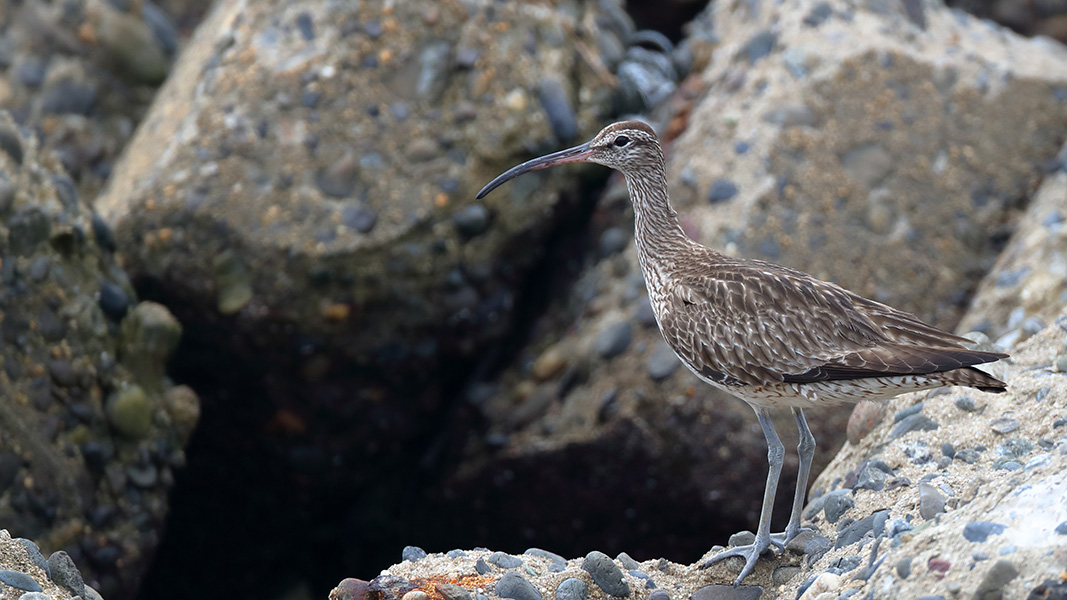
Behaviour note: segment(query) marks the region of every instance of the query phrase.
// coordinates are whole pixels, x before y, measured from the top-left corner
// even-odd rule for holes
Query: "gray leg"
[[[784,545],[772,539],[770,533],[770,522],[773,504],[784,457],[784,448],[765,409],[754,408],[768,445],[768,462],[769,466],[760,518],[754,544],[726,549],[708,560],[700,567],[705,568],[733,556],[743,556],[747,562],[734,583],[735,588],[752,571],[759,556],[773,545],[779,547]]]
[[[811,433],[806,421],[803,410],[795,408],[794,413],[799,433],[798,453],[799,457],[799,468],[795,493],[789,522],[784,533],[784,543],[789,543],[801,530],[801,513],[804,505],[807,484],[816,444],[814,437]]]

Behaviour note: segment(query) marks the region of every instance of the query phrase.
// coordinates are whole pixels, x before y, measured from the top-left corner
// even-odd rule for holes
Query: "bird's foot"
[[[700,568],[707,568],[729,558],[736,556],[745,558],[745,564],[740,573],[733,584],[736,588],[749,575],[754,568],[757,560],[765,551],[777,549],[784,552],[784,542],[774,539],[775,535],[757,535],[752,544],[740,545],[725,549],[701,564]]]

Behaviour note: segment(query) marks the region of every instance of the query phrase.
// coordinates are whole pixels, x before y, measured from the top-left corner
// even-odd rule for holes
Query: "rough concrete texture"
[[[961,323],[961,330],[977,330],[986,334],[1004,348],[1008,348],[1032,335],[1054,320],[1060,307],[1067,304],[1067,170],[1067,146],[1050,167],[1056,170],[1048,174],[1019,221],[1016,230],[989,275],[983,280],[970,313]]]
[[[931,2],[864,2],[801,0],[777,3],[737,1],[715,3],[696,27],[713,27],[720,41],[697,86],[695,104],[670,127],[680,133],[668,164],[673,199],[686,215],[688,229],[698,240],[734,253],[797,267],[947,328],[956,325],[972,293],[1011,232],[1023,201],[1067,136],[1067,49],[1046,38],[1025,39],[999,27]]]
[[[472,199],[477,189],[505,164],[596,130],[610,101],[609,74],[590,40],[623,34],[629,24],[618,4],[563,0],[552,4],[435,3],[221,2],[198,30],[118,166],[98,205],[115,228],[131,276],[152,282],[197,320],[229,318],[255,347],[281,347],[288,366],[295,346],[310,370],[320,374],[336,362],[428,368],[443,356],[465,356],[505,330],[515,301],[512,283],[538,256],[538,245],[559,209],[560,190],[574,183],[573,177],[531,178],[479,204]]]
[[[0,1],[0,101],[0,106],[10,111],[18,123],[35,131],[44,150],[56,152],[78,189],[79,195],[89,201],[95,198],[111,173],[112,167],[150,103],[192,23],[206,10],[206,0],[163,0],[162,5],[150,1],[112,2],[105,0],[75,0],[60,3],[43,0],[16,1]]]
[[[21,132],[5,112],[0,115],[0,367],[0,520],[17,535],[38,540],[47,551],[64,550],[87,567],[86,580],[107,593],[121,582],[131,592],[156,544],[167,507],[167,490],[173,483],[172,469],[184,465],[183,449],[199,415],[196,395],[186,387],[173,387],[162,370],[180,335],[180,326],[163,306],[145,302],[138,304],[126,278],[113,259],[111,233],[77,197],[76,188],[53,153],[40,152],[36,139]]]
[[[814,556],[788,551],[783,556],[761,560],[741,589],[728,588],[742,564],[736,558],[704,571],[697,566],[717,549],[688,566],[662,559],[643,561],[635,568],[621,557],[616,560],[634,598],[643,599],[662,589],[673,599],[736,598],[827,600],[844,597],[915,598],[931,595],[946,598],[1028,598],[1033,590],[1063,588],[1063,565],[1067,555],[1067,376],[1054,367],[1065,355],[1067,327],[1053,324],[1015,348],[1012,358],[986,367],[1010,384],[1006,394],[987,394],[959,387],[905,395],[892,402],[890,414],[857,444],[847,444],[813,484],[813,498],[805,510],[806,524],[826,542]],[[495,600],[495,585],[507,569],[477,570],[477,561],[490,551],[438,554],[394,565],[364,586],[345,580],[330,597],[397,599],[415,589],[436,600],[446,597],[438,586],[448,582]],[[573,576],[586,582],[590,600],[608,599],[577,558],[555,565],[540,556],[522,555],[523,565],[511,571],[530,581],[543,598],[554,599],[559,583]],[[826,519],[826,500],[838,489],[852,501],[830,524]],[[926,418],[937,427],[901,431],[905,418]],[[610,514],[617,528],[629,526],[626,515]],[[571,495],[560,494],[560,504],[570,501]],[[1066,310],[1057,319],[1067,322]]]

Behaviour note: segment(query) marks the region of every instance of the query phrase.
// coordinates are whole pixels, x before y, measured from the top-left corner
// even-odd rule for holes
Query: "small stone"
[[[907,579],[911,571],[912,557],[902,557],[896,564],[896,572],[901,579]]]
[[[1013,458],[1019,458],[1027,454],[1033,450],[1035,446],[1034,442],[1020,438],[1010,438],[998,444],[996,451],[998,455]]]
[[[157,467],[150,463],[143,465],[128,465],[125,470],[128,480],[136,486],[143,489],[148,489],[154,487],[158,481],[159,475]]]
[[[471,600],[471,595],[469,591],[455,584],[439,584],[435,586],[435,590],[446,600]]]
[[[366,581],[354,578],[345,578],[331,591],[329,596],[330,600],[364,600],[365,595],[368,591],[368,582]]]
[[[212,264],[213,277],[215,285],[217,298],[217,308],[222,315],[230,315],[238,312],[253,299],[253,291],[251,285],[251,278],[243,263],[236,253],[231,250],[225,250],[214,257]]]
[[[733,547],[749,545],[753,544],[755,541],[755,533],[748,531],[740,531],[731,535],[728,541],[729,547]]]
[[[564,564],[568,561],[562,556],[552,552],[537,548],[529,548],[524,553],[525,555],[534,556],[546,559],[553,563],[560,564]]]
[[[969,396],[962,396],[957,398],[954,403],[957,408],[966,412],[972,412],[976,410],[976,404],[973,398]]]
[[[404,547],[402,551],[402,560],[405,561],[415,562],[427,556],[427,553],[422,548],[415,546],[409,546]]]
[[[599,241],[599,250],[602,257],[606,257],[620,252],[625,249],[629,241],[629,235],[621,228],[612,227],[605,230],[601,235]]]
[[[763,595],[763,587],[750,585],[735,587],[731,585],[708,585],[697,590],[691,595],[690,600],[757,600]]]
[[[1019,428],[1019,423],[1015,418],[1002,417],[993,420],[990,424],[991,429],[995,432],[1003,434],[1009,433]]]
[[[582,562],[581,568],[589,573],[595,583],[606,593],[611,596],[628,597],[631,592],[628,584],[624,578],[621,569],[606,555],[598,551],[591,551]]]
[[[85,584],[82,575],[72,560],[66,552],[62,551],[58,551],[51,554],[48,559],[49,571],[52,581],[77,595],[84,596],[84,592]]]
[[[898,423],[905,418],[918,413],[922,411],[924,405],[922,401],[905,409],[896,412],[894,416],[893,422]]]
[[[843,514],[853,507],[855,503],[853,498],[849,494],[851,490],[838,490],[828,493],[824,506],[825,517],[828,522],[832,524],[837,522]]]
[[[105,316],[115,321],[119,321],[127,314],[129,307],[129,299],[125,292],[122,288],[108,281],[102,281],[99,290],[99,306]]]
[[[1067,535],[1067,521],[1064,521],[1057,526],[1054,531],[1060,535]]]
[[[817,122],[816,116],[810,107],[803,105],[787,105],[764,113],[761,117],[763,121],[786,128],[798,126],[814,126]]]
[[[37,581],[27,574],[22,572],[8,569],[0,569],[0,582],[20,590],[31,592],[41,592],[43,589]]]
[[[539,100],[554,134],[559,141],[566,141],[577,137],[579,130],[576,116],[569,97],[560,82],[553,78],[546,78],[541,82],[539,90]]]
[[[403,600],[428,600],[428,595],[424,592],[420,590],[411,590],[404,594],[401,598]]]
[[[487,564],[483,558],[478,558],[475,564],[475,568],[476,572],[480,575],[486,575],[491,571],[491,567]]]
[[[1002,598],[1004,586],[1018,576],[1018,571],[1011,562],[1005,559],[1000,559],[992,565],[983,578],[977,588],[974,595],[975,600],[990,600]]]
[[[856,445],[863,439],[880,423],[886,412],[885,403],[871,400],[862,400],[856,404],[849,418],[846,429],[846,437],[851,444]]]
[[[1001,524],[985,521],[975,521],[966,524],[963,529],[963,537],[969,541],[981,543],[986,541],[990,535],[998,535],[1002,533],[1006,530],[1006,526]]]
[[[18,600],[53,600],[52,597],[42,592],[33,591],[24,593],[18,597]]]
[[[777,36],[772,30],[764,30],[755,34],[745,45],[745,50],[750,65],[754,64],[767,55],[773,50],[777,40]]]
[[[467,556],[466,552],[460,549],[452,549],[454,550],[449,550],[446,554],[447,557],[455,559],[456,558],[462,558]]]
[[[632,340],[633,334],[632,327],[630,323],[626,321],[618,321],[610,324],[603,327],[597,337],[594,343],[594,352],[599,356],[606,359],[613,358],[622,354],[629,346]]]
[[[502,576],[496,584],[495,589],[496,594],[502,598],[510,598],[516,600],[542,600],[542,595],[530,582],[514,571],[509,571]]]
[[[25,547],[33,563],[38,567],[47,573],[48,573],[49,569],[47,560],[44,557],[36,543],[31,540],[24,538],[16,538],[14,539]]]
[[[948,458],[953,458],[956,453],[954,446],[951,442],[944,442],[941,447],[941,451],[942,455]]]
[[[674,351],[663,341],[659,340],[650,354],[646,364],[649,375],[653,380],[658,381],[664,380],[674,373],[681,364],[681,363]]]
[[[945,498],[934,486],[927,483],[918,483],[919,501],[919,509],[920,515],[925,521],[933,518],[938,514],[943,513],[945,509]]]
[[[621,564],[624,569],[631,570],[640,570],[640,564],[625,552],[621,552],[615,559]]]
[[[317,173],[315,177],[315,184],[322,193],[333,198],[343,199],[352,196],[358,182],[359,168],[360,163],[351,152],[347,152],[324,170]]]
[[[775,568],[771,577],[773,585],[784,585],[795,577],[800,571],[800,567],[786,565]]]
[[[489,228],[490,217],[488,209],[483,205],[479,203],[475,203],[467,206],[453,214],[452,219],[453,224],[458,232],[463,236],[467,238],[472,238],[485,232]]]
[[[940,425],[929,417],[920,413],[916,413],[902,419],[894,428],[890,433],[889,439],[894,440],[912,431],[927,431],[939,429]]]
[[[587,600],[588,594],[588,588],[586,583],[580,579],[571,577],[560,583],[556,590],[556,600]]]
[[[975,464],[979,457],[979,453],[973,449],[962,449],[957,452],[954,458],[958,459],[968,464]]]
[[[111,425],[122,435],[131,439],[140,439],[148,435],[151,429],[152,407],[144,390],[139,385],[128,385],[115,392],[110,396],[106,406],[106,414]]]
[[[888,475],[884,470],[878,468],[872,463],[868,462],[859,473],[855,489],[865,489],[875,491],[881,491],[885,486],[885,482]]]
[[[720,178],[713,181],[708,193],[708,201],[712,203],[724,202],[736,196],[739,190],[736,184],[729,180],[724,178]]]
[[[341,212],[342,223],[347,227],[361,233],[368,233],[373,230],[376,225],[378,220],[378,216],[376,212],[367,206],[361,204],[359,205],[349,205],[344,207]]]
[[[566,367],[568,362],[559,345],[554,345],[545,350],[537,359],[533,364],[531,370],[533,377],[539,381],[546,381],[560,374]]]
[[[664,590],[660,589],[656,589],[649,594],[647,600],[671,600],[669,594]]]
[[[493,552],[486,560],[487,562],[495,565],[503,569],[513,569],[522,566],[523,562],[520,558],[501,552]]]
[[[840,533],[834,545],[835,549],[849,546],[858,542],[869,532],[873,530],[875,514],[869,516],[853,523],[844,528]]]

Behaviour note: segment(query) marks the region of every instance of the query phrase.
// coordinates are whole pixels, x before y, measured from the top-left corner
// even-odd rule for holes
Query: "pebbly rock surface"
[[[807,0],[778,3],[751,3],[739,1],[716,3],[692,26],[718,35],[714,56],[696,80],[682,86],[694,95],[690,111],[677,113],[669,131],[678,134],[667,170],[673,198],[694,238],[729,252],[796,267],[944,327],[955,327],[981,277],[989,270],[1021,214],[1021,200],[1039,182],[1067,136],[1067,48],[1046,38],[1025,39],[1001,27],[934,3],[858,2]]]
[[[531,178],[480,203],[472,199],[480,187],[507,164],[594,132],[604,120],[611,99],[610,74],[594,43],[618,41],[633,27],[617,4],[560,0],[553,10],[517,2],[496,6],[489,2],[432,4],[375,2],[345,5],[313,0],[282,8],[277,2],[234,2],[218,4],[186,49],[99,201],[134,278],[148,282],[184,308],[183,321],[233,329],[282,368],[292,369],[292,352],[299,351],[301,369],[320,374],[342,364],[429,371],[448,357],[466,357],[506,330],[516,301],[514,284],[539,256],[538,245],[557,219],[574,210],[574,203],[560,203],[561,190],[574,187],[574,177]]]
[[[79,569],[67,553],[61,550],[53,553],[46,559],[35,542],[25,538],[13,538],[6,529],[0,529],[0,598],[7,600],[72,600],[77,597],[86,600],[102,600],[101,594],[85,583]]]
[[[165,0],[161,2],[111,2],[107,0],[75,0],[67,2],[36,0],[13,2],[0,2],[0,21],[0,106],[10,111],[18,124],[36,131],[43,149],[56,152],[82,198],[91,202],[105,185],[115,163],[166,75],[176,54],[208,3],[204,0]]]
[[[990,275],[985,278],[974,301],[972,310],[961,323],[962,330],[982,331],[1002,347],[1010,348],[1054,321],[1061,307],[1067,303],[1067,160],[1067,146],[1050,162],[1047,176],[1029,204],[1013,235],[1009,240]],[[1067,371],[1067,362],[1061,367]]]
[[[41,150],[35,137],[24,134],[5,112],[0,115],[0,367],[0,520],[16,535],[35,539],[48,551],[64,551],[85,568],[85,580],[110,596],[120,588],[126,593],[132,592],[159,540],[174,469],[184,466],[184,448],[198,418],[198,399],[189,388],[174,385],[164,376],[164,367],[179,339],[182,328],[162,305],[138,301],[125,275],[112,257],[113,242],[109,228],[89,211],[54,154]]]

